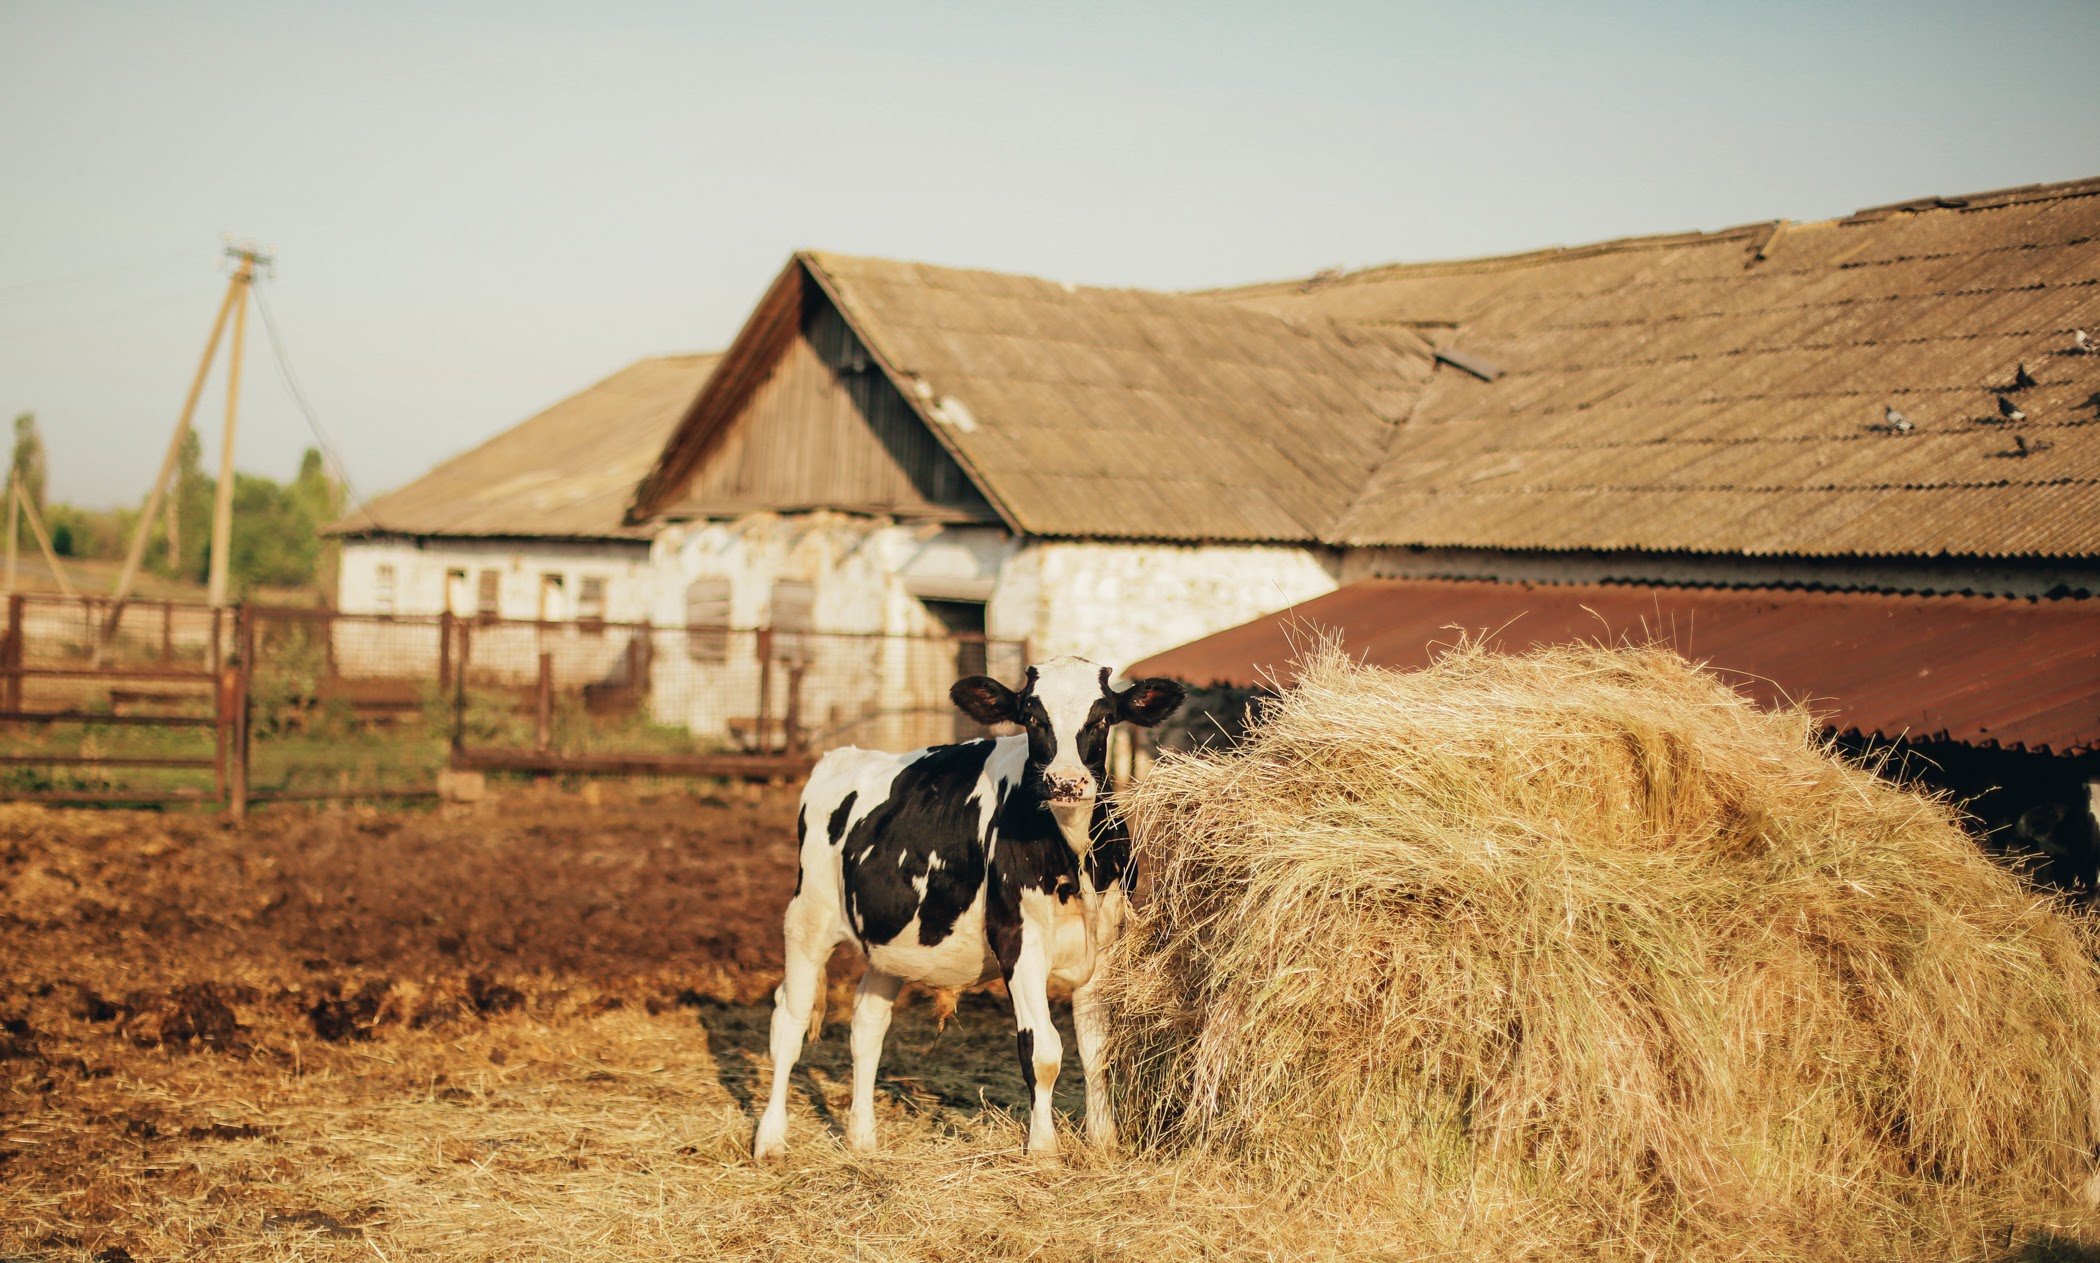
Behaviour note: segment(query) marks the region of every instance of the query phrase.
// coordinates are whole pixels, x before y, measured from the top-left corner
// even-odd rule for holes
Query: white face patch
[[[1078,738],[1094,705],[1102,700],[1103,666],[1069,654],[1035,666],[1034,694],[1046,711],[1055,740],[1055,752],[1047,769],[1052,775],[1085,781],[1089,799],[1098,789],[1079,755]]]

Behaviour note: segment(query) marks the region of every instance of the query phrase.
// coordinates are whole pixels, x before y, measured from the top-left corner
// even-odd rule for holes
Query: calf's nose
[[[1047,797],[1054,801],[1077,801],[1085,799],[1093,793],[1095,787],[1091,776],[1082,771],[1077,773],[1058,769],[1048,769],[1043,774],[1044,789]]]

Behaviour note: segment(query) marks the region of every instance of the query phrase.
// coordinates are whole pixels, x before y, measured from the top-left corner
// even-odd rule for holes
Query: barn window
[[[391,614],[396,611],[397,597],[396,568],[389,563],[376,566],[374,574],[374,607],[376,612],[383,614]]]
[[[478,576],[476,598],[476,614],[483,619],[496,619],[500,612],[500,597],[501,571],[489,567],[480,571]]]
[[[777,659],[791,662],[806,661],[810,655],[809,633],[813,630],[814,584],[799,580],[779,580],[773,585],[769,602],[770,610],[769,622],[774,632],[773,651]]]
[[[580,621],[592,623],[603,623],[607,614],[607,579],[602,576],[585,576],[580,579],[575,608],[576,617]]]
[[[451,568],[446,571],[444,610],[456,616],[463,615],[469,612],[468,587],[468,572],[462,568]]]
[[[719,663],[728,660],[728,630],[731,618],[731,582],[727,577],[706,576],[692,580],[686,587],[686,619],[688,656],[694,661]]]

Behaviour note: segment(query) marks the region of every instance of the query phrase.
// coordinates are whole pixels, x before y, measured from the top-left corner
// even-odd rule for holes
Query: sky
[[[0,2],[0,411],[37,413],[49,452],[52,497],[97,508],[141,501],[155,473],[225,286],[224,241],[253,240],[276,257],[262,290],[281,343],[250,318],[237,447],[239,468],[287,479],[313,439],[276,352],[343,458],[354,492],[368,500],[643,355],[724,347],[794,249],[812,247],[1124,286],[1190,288],[1779,218],[1818,219],[1890,201],[2100,175],[2100,3],[1603,3],[983,4],[126,4]],[[222,355],[198,412],[208,467],[216,468],[224,406]]]

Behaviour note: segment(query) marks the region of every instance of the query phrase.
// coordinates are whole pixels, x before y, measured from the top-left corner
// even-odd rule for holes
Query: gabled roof
[[[624,511],[635,484],[646,471],[720,357],[715,354],[685,354],[642,359],[372,502],[327,528],[331,534],[400,534],[421,536],[536,537],[583,539],[646,538],[653,532],[628,524]]]
[[[1215,293],[1212,297],[1258,310],[1417,332],[1498,376],[1440,368],[1333,534],[1331,543],[1523,549],[1628,549],[1787,555],[2100,555],[2100,355],[2068,354],[2076,327],[2100,339],[2100,179],[1879,207],[1835,222],[1756,224],[1720,232],[1639,239],[1505,257],[1389,267]],[[2005,422],[1994,390],[2010,386],[2023,362],[2038,384],[2007,395],[2027,418]],[[1884,428],[1884,407],[1899,409],[1912,429]]]
[[[883,371],[1013,530],[1031,535],[1202,540],[1315,541],[1329,534],[1431,369],[1427,342],[1407,328],[1344,326],[1324,317],[1288,318],[1186,295],[1074,286],[1027,277],[810,252],[796,255],[752,317],[637,493],[633,517],[659,513],[724,432],[798,325],[801,302],[828,301],[839,309]]]
[[[2004,746],[2072,755],[2100,748],[2100,602],[2000,598],[1604,585],[1528,585],[1478,581],[1367,580],[1287,610],[1203,638],[1127,667],[1129,675],[1165,675],[1196,683],[1276,688],[1291,683],[1294,663],[1322,631],[1339,634],[1343,650],[1374,665],[1406,669],[1427,665],[1441,647],[1472,635],[1511,652],[1552,644],[1613,642],[1658,643],[1710,664],[1724,679],[1765,705],[1804,701],[1843,731]]]

